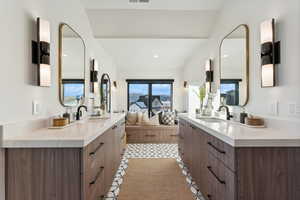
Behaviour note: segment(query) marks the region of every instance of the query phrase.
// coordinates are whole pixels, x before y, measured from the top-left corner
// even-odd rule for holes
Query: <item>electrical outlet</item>
[[[274,101],[276,102],[272,102],[269,106],[269,114],[275,116],[279,115],[278,114],[278,103],[279,105],[278,101]]]
[[[32,103],[32,114],[34,115],[38,115],[40,112],[40,105],[38,101],[34,100]]]

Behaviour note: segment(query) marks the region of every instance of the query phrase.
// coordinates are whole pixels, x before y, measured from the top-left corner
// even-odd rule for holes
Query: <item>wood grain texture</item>
[[[238,200],[245,200],[300,200],[300,160],[299,158],[300,154],[299,148],[239,148],[237,151],[237,170]]]
[[[4,149],[0,149],[0,200],[5,200],[5,151]]]
[[[81,151],[78,149],[7,149],[6,152],[6,200],[54,200],[80,200],[82,196],[81,175]]]
[[[162,126],[126,126],[127,140],[128,143],[174,143],[178,143],[178,126],[166,126],[160,125]]]
[[[253,147],[235,148],[212,136],[201,129],[194,126],[184,120],[180,120],[179,131],[180,139],[179,148],[183,161],[190,171],[206,200],[296,200],[300,200],[300,148],[280,147],[268,147],[264,148],[258,147]],[[226,184],[222,184],[219,180],[224,180]],[[206,167],[210,166],[213,173]]]

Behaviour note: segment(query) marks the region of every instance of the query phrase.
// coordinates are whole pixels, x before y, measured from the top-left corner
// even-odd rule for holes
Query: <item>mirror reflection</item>
[[[60,24],[60,43],[59,47],[60,51],[60,60],[59,64],[60,78],[60,100],[62,105],[68,107],[74,107],[84,103],[85,91],[85,45],[83,40],[79,34],[72,29],[69,25],[65,24]]]
[[[221,104],[232,106],[243,106],[247,104],[248,98],[249,83],[248,85],[249,77],[248,78],[249,63],[249,31],[247,25],[241,25],[236,28],[222,40],[220,48],[220,86]]]
[[[108,74],[103,74],[101,78],[100,93],[101,91],[101,109],[109,113],[111,112],[111,83],[110,78]]]

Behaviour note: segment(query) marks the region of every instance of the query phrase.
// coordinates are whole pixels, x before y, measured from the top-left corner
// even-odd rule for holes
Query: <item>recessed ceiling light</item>
[[[222,58],[228,58],[230,56],[226,54],[222,56],[224,57]]]
[[[159,55],[158,54],[154,54],[153,57],[155,58],[159,58]]]
[[[63,57],[67,57],[68,55],[67,54],[63,54]]]

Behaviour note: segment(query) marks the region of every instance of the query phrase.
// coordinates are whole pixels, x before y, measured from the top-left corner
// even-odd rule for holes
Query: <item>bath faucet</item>
[[[81,116],[82,118],[82,113],[81,108],[84,108],[87,112],[87,106],[83,105],[81,105],[77,108],[76,119],[76,120],[80,120]]]
[[[225,108],[226,114],[226,119],[229,120],[234,117],[230,114],[229,107],[224,105],[223,105],[219,107],[218,112],[219,112],[224,108]]]

